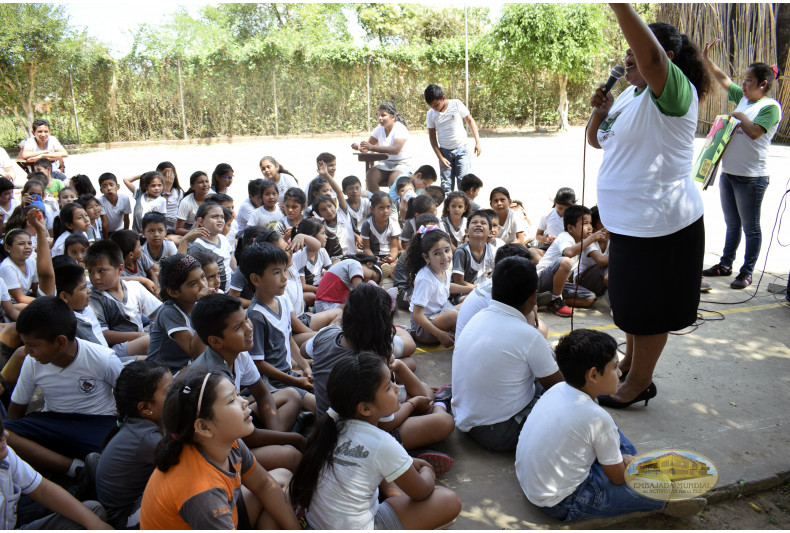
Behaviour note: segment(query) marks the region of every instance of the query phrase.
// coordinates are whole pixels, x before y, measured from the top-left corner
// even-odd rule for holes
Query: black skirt
[[[700,217],[696,222],[670,235],[652,238],[635,237],[612,233],[610,241],[609,278],[609,296],[615,324],[624,332],[636,335],[654,335],[683,329],[695,323],[700,297],[701,274],[703,263],[705,237],[703,217]]]

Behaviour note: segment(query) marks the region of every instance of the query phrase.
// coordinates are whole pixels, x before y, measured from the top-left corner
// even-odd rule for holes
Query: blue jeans
[[[450,164],[450,168],[446,169],[440,166],[441,185],[447,195],[455,189],[456,181],[460,183],[461,178],[470,172],[471,163],[469,151],[467,145],[463,144],[452,151],[441,147],[440,151],[443,157],[448,160]]]
[[[752,177],[736,176],[722,172],[720,178],[720,196],[726,227],[725,244],[720,264],[731,269],[741,238],[741,230],[745,236],[746,245],[741,273],[751,275],[759,255],[762,237],[760,223],[761,204],[769,182],[769,176]]]
[[[651,499],[640,495],[630,489],[627,484],[616,485],[609,480],[604,471],[602,465],[595,461],[586,480],[580,484],[572,494],[553,507],[545,507],[539,508],[545,513],[560,520],[569,521],[616,516],[633,512],[647,511],[664,508],[666,502]],[[620,439],[620,451],[625,454],[636,455],[636,449],[618,428]]]

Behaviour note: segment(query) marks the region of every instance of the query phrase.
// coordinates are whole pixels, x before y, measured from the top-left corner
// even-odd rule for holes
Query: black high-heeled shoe
[[[610,395],[598,395],[598,401],[599,405],[612,408],[619,409],[626,408],[633,404],[641,401],[645,401],[645,406],[647,406],[649,399],[654,398],[657,394],[657,387],[652,381],[649,386],[632,400],[628,402],[620,402],[612,399]]]

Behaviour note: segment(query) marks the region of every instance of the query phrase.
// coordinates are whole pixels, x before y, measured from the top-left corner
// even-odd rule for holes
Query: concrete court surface
[[[701,303],[701,310],[708,319],[689,335],[671,337],[654,375],[659,394],[647,407],[635,406],[623,411],[612,411],[613,417],[641,452],[670,447],[688,449],[711,458],[721,472],[718,486],[759,479],[790,470],[788,455],[790,435],[784,420],[790,400],[790,333],[790,308],[765,290],[768,284],[783,275],[785,284],[790,263],[790,251],[769,238],[790,173],[790,146],[773,146],[769,163],[772,180],[763,204],[762,219],[764,239],[758,269],[768,271],[754,300],[732,305]],[[162,143],[138,143],[76,153],[67,159],[67,174],[85,173],[95,181],[101,172],[112,171],[120,178],[154,168],[159,161],[172,160],[186,189],[189,175],[198,168],[210,172],[218,162],[230,162],[237,173],[231,189],[238,205],[246,195],[246,180],[260,177],[257,164],[262,155],[273,155],[303,183],[315,174],[315,155],[326,150],[338,156],[338,177],[363,174],[363,167],[351,153],[350,144],[368,136],[339,134],[293,138],[245,138],[224,142]],[[551,207],[551,198],[560,186],[570,186],[582,195],[583,128],[576,127],[563,134],[484,134],[482,157],[474,159],[472,170],[486,183],[478,202],[486,206],[490,189],[501,184],[509,188],[513,198],[521,198],[534,225]],[[441,483],[459,492],[465,507],[453,529],[483,529],[557,527],[560,523],[548,518],[525,500],[515,477],[512,454],[489,454],[458,431],[436,448],[454,456],[456,465]],[[706,266],[716,263],[723,244],[724,226],[716,186],[703,193],[706,209]],[[451,350],[438,350],[417,354],[419,377],[434,386],[450,381]],[[592,309],[577,311],[573,327],[602,327],[622,343],[625,335],[613,326],[605,300],[598,301]],[[702,299],[717,302],[740,302],[754,292],[758,276],[748,291],[729,290],[729,278],[709,279],[715,289]],[[602,156],[599,150],[587,149],[585,205],[595,204],[595,180]],[[418,164],[436,164],[424,130],[413,133],[411,142]],[[562,332],[570,329],[571,321],[541,312],[550,329],[550,344],[555,343]],[[724,320],[717,321],[707,311],[722,311]],[[401,312],[396,322],[407,325],[408,313]],[[782,243],[790,241],[786,228],[778,238]],[[743,244],[735,265],[740,266]],[[694,141],[698,151],[703,139]]]

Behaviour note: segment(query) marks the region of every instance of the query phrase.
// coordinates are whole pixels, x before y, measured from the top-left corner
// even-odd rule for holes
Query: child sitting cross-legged
[[[157,447],[155,459],[156,468],[145,489],[141,504],[140,529],[252,529],[299,528],[298,522],[280,487],[259,463],[241,439],[254,431],[250,407],[246,399],[239,395],[233,383],[219,372],[202,373],[196,368],[187,371],[185,376],[173,383],[165,400],[162,418],[164,438]]]
[[[122,273],[123,277],[140,283],[154,294],[158,289],[158,266],[147,256],[143,254],[139,239],[138,233],[132,230],[118,230],[109,238],[120,247],[123,256],[124,266]]]
[[[82,460],[88,453],[99,452],[105,435],[115,424],[115,406],[112,391],[123,364],[109,348],[81,340],[76,338],[77,320],[72,311],[65,302],[53,296],[41,296],[29,304],[18,316],[16,328],[29,355],[24,360],[10,403],[6,424],[8,442],[22,458],[38,469],[75,477],[77,468],[84,466]],[[25,414],[37,387],[41,389],[44,399],[44,411]]]
[[[566,230],[558,235],[537,265],[539,293],[550,291],[553,296],[548,305],[549,309],[557,316],[570,317],[573,312],[567,304],[576,307],[591,307],[597,297],[593,292],[569,282],[570,277],[581,254],[590,254],[593,250],[592,244],[606,238],[605,230],[592,233],[590,209],[580,205],[572,205],[565,210],[563,220]]]
[[[607,333],[579,328],[562,338],[555,349],[557,363],[566,381],[555,385],[538,400],[521,431],[516,452],[515,473],[527,498],[545,513],[560,520],[567,521],[620,515],[628,512],[646,511],[663,508],[666,502],[646,498],[629,489],[625,484],[624,474],[637,452],[606,410],[596,404],[595,398],[603,394],[614,394],[617,390],[620,372],[617,366],[617,342]]]
[[[303,509],[308,527],[319,529],[433,529],[447,523],[460,514],[461,502],[457,495],[449,489],[435,486],[435,471],[426,461],[411,458],[394,437],[377,426],[381,419],[394,414],[400,409],[399,387],[390,380],[390,368],[381,356],[367,351],[342,358],[331,371],[327,384],[330,409],[322,414],[308,444],[304,459],[295,473],[290,488],[290,501]]]
[[[312,393],[312,372],[309,365],[300,354],[300,345],[315,334],[311,331],[292,335],[295,322],[301,325],[293,310],[293,305],[284,294],[288,283],[286,276],[288,256],[282,249],[268,242],[257,242],[243,252],[241,268],[248,280],[255,288],[255,294],[247,310],[247,316],[252,322],[254,331],[252,348],[248,351],[261,374],[269,379],[270,385],[276,389],[292,387],[302,396],[302,409],[315,412],[315,399]],[[300,374],[295,373],[293,369],[294,362],[299,367]]]
[[[146,352],[148,345],[148,334],[143,329],[150,321],[152,316],[162,303],[138,282],[133,280],[124,280],[121,276],[124,267],[122,253],[117,244],[109,240],[95,242],[85,253],[85,263],[90,281],[93,288],[90,293],[90,304],[98,319],[107,342],[118,353],[127,356],[138,355],[128,341],[144,338]],[[114,346],[121,343],[119,349]]]
[[[247,351],[253,346],[253,327],[238,299],[227,294],[212,294],[201,299],[192,311],[196,333],[206,345],[204,352],[194,361],[193,366],[219,372],[232,380],[239,393],[246,388],[254,400],[252,407],[255,417],[256,429],[243,439],[260,463],[268,470],[281,468],[294,471],[302,456],[299,450],[304,450],[305,439],[297,433],[288,431],[293,427],[301,406],[301,398],[295,390],[288,387],[271,393]],[[272,473],[282,485],[287,484],[291,477],[290,472]]]
[[[161,418],[165,398],[174,378],[165,365],[150,360],[132,361],[121,371],[114,388],[117,413],[117,424],[106,437],[96,472],[96,496],[108,512],[108,521],[117,529],[138,528],[140,504],[145,487],[155,467],[154,460],[155,450],[162,437]]]

